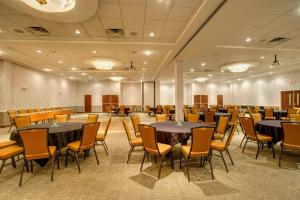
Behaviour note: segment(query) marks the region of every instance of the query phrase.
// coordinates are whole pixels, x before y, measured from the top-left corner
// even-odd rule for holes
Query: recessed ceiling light
[[[203,62],[202,61],[201,66],[205,66],[207,64]]]
[[[80,30],[76,30],[75,33],[76,34],[80,34],[81,33]]]
[[[152,31],[149,35],[150,37],[154,37],[155,35]]]
[[[212,77],[212,74],[207,75],[210,77]]]
[[[190,68],[190,72],[194,72],[194,71],[193,67],[191,70]]]
[[[145,50],[143,53],[145,54],[143,55],[150,56],[153,52],[149,50]]]
[[[59,59],[58,63],[61,64],[64,62],[60,60]]]
[[[145,60],[144,64],[146,65],[147,63]]]
[[[94,50],[94,51],[91,52],[94,54],[96,54],[98,52]]]
[[[239,78],[238,81],[241,81],[243,79]]]
[[[78,69],[74,67],[73,67],[69,69],[72,69],[70,70],[76,71]]]
[[[75,78],[73,77],[69,77],[69,79],[73,80]]]
[[[47,72],[51,71],[51,69],[47,68],[42,69]]]
[[[221,73],[224,73],[224,70],[221,70]]]
[[[142,68],[143,71],[147,70],[145,69],[147,68]]]
[[[83,76],[85,76],[87,74],[83,72],[83,73],[80,74]]]
[[[42,53],[42,51],[40,50],[36,50],[37,53]]]
[[[272,69],[275,67],[272,65],[269,67]]]
[[[2,30],[0,28],[0,33],[2,33]]]
[[[251,42],[251,38],[249,37],[248,37],[244,40],[247,42]]]
[[[266,57],[262,56],[259,58],[263,59]]]

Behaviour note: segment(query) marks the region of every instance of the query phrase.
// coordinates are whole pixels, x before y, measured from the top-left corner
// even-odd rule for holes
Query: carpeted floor
[[[60,170],[55,169],[53,182],[50,181],[50,164],[42,168],[35,164],[33,173],[24,173],[23,186],[19,189],[18,184],[22,161],[17,162],[17,170],[8,165],[4,168],[0,176],[0,199],[10,200],[17,199],[28,199],[32,200],[39,199],[60,199],[64,200],[73,199],[184,199],[300,199],[300,152],[286,151],[283,157],[282,168],[277,167],[279,149],[276,145],[276,161],[272,156],[271,150],[265,148],[255,161],[256,145],[250,143],[243,154],[239,146],[242,136],[236,134],[230,147],[231,154],[235,165],[230,164],[229,158],[225,155],[229,170],[227,174],[221,158],[214,155],[212,162],[215,176],[215,181],[211,180],[209,165],[199,169],[199,160],[191,164],[191,182],[188,184],[186,169],[179,169],[179,159],[175,160],[175,167],[173,171],[169,166],[169,162],[164,163],[161,178],[157,180],[158,167],[151,159],[150,163],[145,162],[143,173],[139,172],[143,151],[139,150],[133,153],[129,164],[126,164],[127,155],[129,148],[129,144],[121,123],[123,119],[130,120],[126,118],[121,118],[115,117],[112,121],[106,140],[109,150],[109,156],[106,155],[102,146],[98,145],[97,150],[101,165],[97,165],[93,152],[85,161],[80,154],[81,175],[78,173],[76,162],[70,161],[66,169],[63,164],[63,158],[60,159],[61,166]],[[0,140],[9,139],[8,128],[1,128],[0,133]],[[71,120],[78,121],[85,119],[86,115],[74,115]],[[141,115],[143,123],[153,122],[155,119]],[[180,145],[176,145],[173,149],[177,158],[180,152]],[[104,121],[108,118],[102,115],[100,121]]]

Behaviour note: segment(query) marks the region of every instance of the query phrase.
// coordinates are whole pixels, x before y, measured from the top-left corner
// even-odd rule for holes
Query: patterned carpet
[[[277,167],[277,161],[280,149],[276,145],[276,161],[272,156],[271,150],[265,148],[255,161],[256,145],[250,143],[242,154],[239,145],[243,135],[236,134],[230,147],[231,154],[235,165],[230,164],[229,157],[225,155],[230,173],[226,173],[221,157],[216,156],[212,158],[214,172],[216,180],[212,181],[208,163],[204,168],[199,168],[199,160],[192,161],[190,171],[192,181],[188,184],[186,169],[179,169],[179,160],[175,159],[175,167],[173,171],[169,166],[169,162],[164,162],[160,180],[156,179],[158,168],[151,158],[149,163],[145,162],[144,169],[141,174],[139,170],[143,152],[139,150],[133,153],[129,164],[126,164],[127,154],[130,147],[121,123],[123,119],[128,120],[130,119],[114,117],[106,139],[109,150],[109,156],[106,155],[102,146],[98,144],[97,151],[101,163],[98,167],[93,153],[84,160],[81,154],[79,159],[82,171],[79,175],[76,164],[71,159],[66,169],[63,164],[64,158],[60,159],[61,166],[60,170],[55,169],[53,182],[50,181],[50,164],[42,168],[35,164],[33,173],[24,173],[23,186],[19,189],[18,184],[22,161],[17,162],[17,170],[7,165],[3,170],[0,176],[0,199],[12,200],[28,199],[32,200],[39,199],[60,199],[64,200],[73,199],[167,199],[287,199],[300,199],[300,169],[300,152],[292,151],[286,151],[283,157],[282,168]],[[1,128],[0,133],[0,140],[9,139],[8,128]],[[154,119],[141,114],[143,124],[153,122]],[[86,115],[74,115],[71,120],[78,121],[85,119]],[[180,152],[180,145],[176,145],[173,150],[177,159]],[[108,116],[101,116],[101,121],[105,121]]]

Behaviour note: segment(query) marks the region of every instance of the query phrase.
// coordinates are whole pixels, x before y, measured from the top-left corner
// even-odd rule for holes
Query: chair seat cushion
[[[142,146],[143,145],[142,140],[142,138],[140,137],[136,138],[132,138],[131,141],[131,145],[136,146]]]
[[[223,137],[224,135],[220,133],[214,133],[214,139],[219,140],[223,140]]]
[[[257,133],[257,137],[259,141],[266,142],[271,142],[272,140],[272,136],[267,135],[263,134]]]
[[[265,120],[275,120],[275,117],[265,117]]]
[[[80,140],[72,142],[67,145],[68,149],[69,149],[75,152],[79,151],[81,141]]]
[[[96,137],[96,141],[104,141],[105,139],[105,138],[104,134],[100,134],[98,133]]]
[[[0,142],[0,149],[6,147],[16,144],[16,142],[11,140],[6,141]]]
[[[161,155],[164,155],[170,152],[172,147],[171,145],[161,143],[157,143],[159,151]]]
[[[27,160],[34,160],[46,158],[49,158],[49,154],[47,153],[42,153],[42,154],[26,155],[25,155]],[[56,150],[56,146],[49,146],[48,148],[49,148],[50,155],[52,158],[55,154]]]
[[[184,157],[188,157],[191,149],[191,146],[189,145],[184,145],[186,146],[182,146],[182,153],[186,156]],[[208,155],[208,151],[206,152],[191,152],[190,157],[197,157],[206,156]]]
[[[212,140],[211,145],[211,149],[214,150],[220,151],[224,151],[225,147],[225,142],[224,142],[220,140]]]
[[[8,146],[0,149],[0,160],[4,160],[20,154],[23,153],[23,148],[17,145],[10,145],[12,146]]]

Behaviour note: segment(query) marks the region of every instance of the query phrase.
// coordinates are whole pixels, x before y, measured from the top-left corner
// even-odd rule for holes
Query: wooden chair
[[[265,115],[264,119],[267,120],[275,120],[274,113],[274,109],[272,108],[264,108]]]
[[[26,116],[22,117],[18,117],[14,118],[14,123],[17,129],[23,128],[26,127],[31,126],[31,120],[30,116]]]
[[[99,115],[97,114],[88,114],[87,122],[85,123],[93,123],[98,122]]]
[[[133,115],[135,116],[131,116],[130,119],[131,119],[134,130],[135,135],[136,137],[140,137],[140,134],[138,125],[141,124],[140,119],[141,118],[137,115]]]
[[[208,127],[199,127],[197,128],[192,128],[191,145],[188,145],[182,146],[182,149],[180,157],[180,168],[181,170],[181,165],[182,157],[183,155],[186,161],[186,165],[188,176],[188,181],[190,182],[189,168],[188,164],[188,160],[191,158],[201,158],[201,162],[202,164],[202,159],[207,159],[209,162],[211,171],[212,179],[214,179],[213,171],[211,163],[211,142],[214,131],[213,127],[206,128]]]
[[[279,162],[278,164],[280,168],[281,166],[282,154],[284,149],[287,149],[296,150],[300,151],[300,134],[299,136],[300,128],[300,122],[281,122],[281,125],[283,129],[283,136],[284,136],[281,144],[280,145],[280,150]]]
[[[173,161],[173,157],[171,149],[172,149],[172,146],[167,144],[159,143],[157,142],[156,133],[156,128],[146,125],[141,125],[140,123],[139,127],[143,144],[144,148],[144,154],[141,165],[140,170],[141,172],[142,170],[144,161],[146,156],[151,155],[161,157],[160,167],[159,168],[158,179],[160,178],[161,170],[163,162],[167,154],[169,154],[171,159],[171,165],[172,169],[174,168]]]
[[[32,113],[36,112],[36,109],[28,109],[27,111],[28,113]]]
[[[218,125],[216,130],[214,134],[214,138],[218,140],[224,140],[222,139],[226,136],[225,135],[229,121],[228,117],[226,116],[220,116],[219,119]]]
[[[68,120],[68,115],[60,114],[56,114],[58,115],[54,115],[54,120],[57,122],[63,123],[61,122],[67,122]]]
[[[262,118],[260,113],[253,113],[252,112],[251,117],[253,120],[254,126],[257,122],[262,121]]]
[[[96,136],[96,142],[101,142],[106,153],[107,156],[108,154],[108,149],[107,145],[105,141],[108,131],[108,130],[110,126],[111,120],[111,116],[106,123],[105,130],[104,128],[104,133],[102,134],[98,132]]]
[[[249,140],[257,143],[257,147],[258,147],[256,156],[256,160],[261,149],[265,143],[269,143],[273,144],[271,146],[273,154],[274,159],[275,157],[275,156],[273,140],[272,136],[261,134],[255,131],[254,126],[253,120],[252,118],[242,117],[240,119],[245,133],[246,139],[242,153],[245,150],[247,143]]]
[[[293,117],[296,113],[297,115],[298,110],[294,108],[288,108],[287,113],[287,117],[280,117],[281,120],[290,120],[291,118],[291,114]]]
[[[222,152],[226,151],[231,161],[232,165],[234,164],[228,148],[231,142],[234,135],[234,133],[237,127],[237,124],[233,124],[235,125],[231,126],[230,132],[227,138],[226,137],[226,141],[217,140],[213,140],[211,143],[211,149],[217,151],[219,151],[223,161],[225,167],[228,174],[228,169]]]
[[[139,146],[143,146],[142,139],[143,138],[139,137],[132,138],[131,135],[128,122],[125,120],[123,120],[123,124],[128,140],[130,147],[130,149],[128,155],[127,163],[129,162],[131,155],[135,148],[135,147]]]
[[[96,137],[100,124],[100,122],[95,122],[97,123],[92,123],[86,124],[82,126],[82,139],[77,141],[72,142],[67,145],[66,157],[65,164],[65,165],[67,168],[68,156],[72,152],[75,156],[78,168],[79,174],[81,171],[79,163],[78,154],[82,151],[91,150],[93,149],[94,151],[96,160],[98,165],[99,165],[99,162],[97,154],[95,147]],[[85,158],[85,153],[84,156]]]
[[[210,111],[206,111],[205,113],[204,111],[204,115],[205,121],[203,121],[207,124],[214,125],[215,123],[214,116],[215,118],[215,112]]]
[[[187,120],[188,122],[199,123],[199,114],[198,113],[196,114],[188,113],[187,116]]]
[[[10,141],[6,141],[0,142],[0,160],[2,160],[2,164],[0,168],[0,175],[5,165],[6,161],[6,160],[10,158],[11,160],[12,165],[16,168],[16,166],[15,162],[14,157],[19,155],[23,153],[23,148],[15,144],[17,143],[14,141],[8,140]]]
[[[187,121],[188,117],[188,114],[191,114],[191,111],[188,109],[184,108],[183,111],[184,116],[184,120]],[[196,114],[200,115],[197,113],[196,113]]]
[[[166,122],[168,117],[166,114],[156,114],[155,118],[156,116],[156,122]]]
[[[14,118],[16,118],[17,112],[18,111],[12,110],[8,110],[7,113],[9,117],[10,121],[10,125],[11,124],[8,132],[10,132],[12,127],[14,126]]]
[[[48,143],[48,129],[41,128],[39,129],[34,128],[36,129],[29,129],[21,130],[20,129],[19,134],[21,138],[24,150],[24,162],[23,166],[21,170],[21,174],[20,178],[19,185],[21,188],[24,169],[25,166],[28,166],[28,162],[30,162],[31,166],[31,172],[33,172],[33,163],[32,161],[39,159],[46,159],[44,158],[52,159],[51,181],[53,181],[54,165],[55,160],[57,160],[58,167],[59,169],[59,161],[57,156],[58,154],[56,146],[49,146]]]

